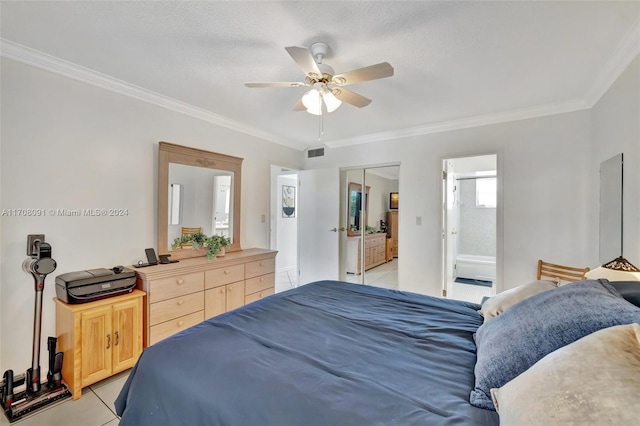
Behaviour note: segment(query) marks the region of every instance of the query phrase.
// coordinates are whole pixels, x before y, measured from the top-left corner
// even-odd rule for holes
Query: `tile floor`
[[[366,271],[364,275],[364,283],[371,285],[394,289],[398,289],[397,258],[389,262]],[[276,293],[296,287],[297,283],[297,277],[294,269],[276,272],[275,281],[275,291]],[[347,274],[346,282],[361,283],[362,275]]]
[[[124,372],[83,389],[82,397],[75,401],[69,398],[17,421],[10,424],[4,415],[0,414],[0,425],[39,426],[115,426],[119,425],[119,419],[115,413],[114,402],[127,378],[130,371]]]
[[[398,289],[398,259],[393,259],[392,261],[368,270],[364,272],[364,284],[393,289]],[[449,298],[459,300],[463,300],[476,303],[480,303],[483,297],[488,296],[494,296],[494,288],[453,282],[449,286]],[[297,278],[294,269],[276,273],[275,291],[279,292],[287,290],[296,286],[297,282]],[[363,275],[347,274],[346,281],[354,283],[362,283]]]
[[[347,274],[346,282],[360,283],[364,282],[366,284],[374,286],[392,289],[398,289],[398,274],[397,270],[398,260],[394,258],[393,260],[368,270],[364,271],[364,281],[363,280],[363,275]]]
[[[495,291],[494,288],[468,284],[454,282],[449,284],[449,298],[459,300],[467,301],[479,304],[484,296],[493,296]]]

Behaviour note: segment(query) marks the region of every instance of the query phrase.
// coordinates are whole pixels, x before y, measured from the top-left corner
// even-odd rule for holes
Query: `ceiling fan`
[[[327,112],[332,112],[344,102],[360,108],[367,106],[372,100],[344,88],[348,85],[393,76],[394,70],[392,66],[386,62],[381,63],[339,74],[335,74],[333,68],[322,62],[324,57],[328,54],[330,48],[325,42],[315,42],[308,48],[295,46],[285,47],[285,49],[306,75],[304,82],[280,82],[246,83],[244,85],[251,88],[272,87],[312,87],[312,89],[305,93],[295,106],[294,111],[306,111],[315,115],[322,115],[324,106]]]

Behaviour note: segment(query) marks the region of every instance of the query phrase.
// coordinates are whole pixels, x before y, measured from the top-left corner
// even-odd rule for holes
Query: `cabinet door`
[[[226,312],[226,286],[222,286],[216,287],[206,290],[205,291],[205,320],[210,318]]]
[[[81,314],[82,376],[82,387],[87,386],[105,378],[110,376],[112,371],[112,350],[114,342],[112,334],[112,308],[110,305],[93,309],[86,311]]]
[[[226,286],[226,311],[232,310],[242,306],[245,304],[245,285],[244,281],[240,281]]]
[[[140,299],[136,299],[113,305],[113,334],[112,338],[113,350],[113,364],[112,373],[114,374],[127,369],[133,367],[141,352],[142,343],[141,326],[140,322],[141,318]]]

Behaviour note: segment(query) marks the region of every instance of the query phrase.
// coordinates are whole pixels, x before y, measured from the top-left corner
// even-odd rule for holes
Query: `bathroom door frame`
[[[503,156],[502,149],[496,152],[478,153],[442,158],[442,181],[441,185],[442,191],[441,227],[442,225],[441,264],[442,297],[451,297],[451,284],[450,279],[453,275],[453,265],[456,260],[451,258],[455,253],[451,253],[460,236],[454,233],[455,242],[451,241],[449,218],[449,214],[447,210],[447,204],[450,200],[453,191],[451,187],[451,182],[455,182],[455,176],[447,176],[447,162],[466,158],[481,157],[489,155],[495,155],[496,176],[497,180],[496,195],[496,262],[495,281],[492,287],[493,294],[499,293],[503,287],[503,190],[503,173],[502,160]],[[459,217],[454,220],[459,221]]]

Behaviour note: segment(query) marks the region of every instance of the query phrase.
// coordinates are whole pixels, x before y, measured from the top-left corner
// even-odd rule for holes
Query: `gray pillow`
[[[494,410],[489,389],[499,388],[526,370],[546,355],[583,337],[601,329],[621,324],[640,323],[640,309],[624,300],[614,288],[605,280],[589,280],[569,284],[551,291],[547,291],[531,297],[519,303],[500,315],[482,325],[476,333],[477,359],[475,370],[475,387],[470,396],[471,404],[481,408]]]
[[[483,303],[479,312],[484,318],[485,322],[502,313],[514,305],[530,297],[548,290],[557,289],[560,280],[554,279],[544,280],[536,281],[513,288],[500,293],[490,298]]]
[[[557,424],[596,425],[629,425],[638,423],[640,384],[640,324],[628,324],[599,330],[547,355],[526,371],[499,389],[491,389],[493,400],[499,414],[501,425],[548,425]]]

